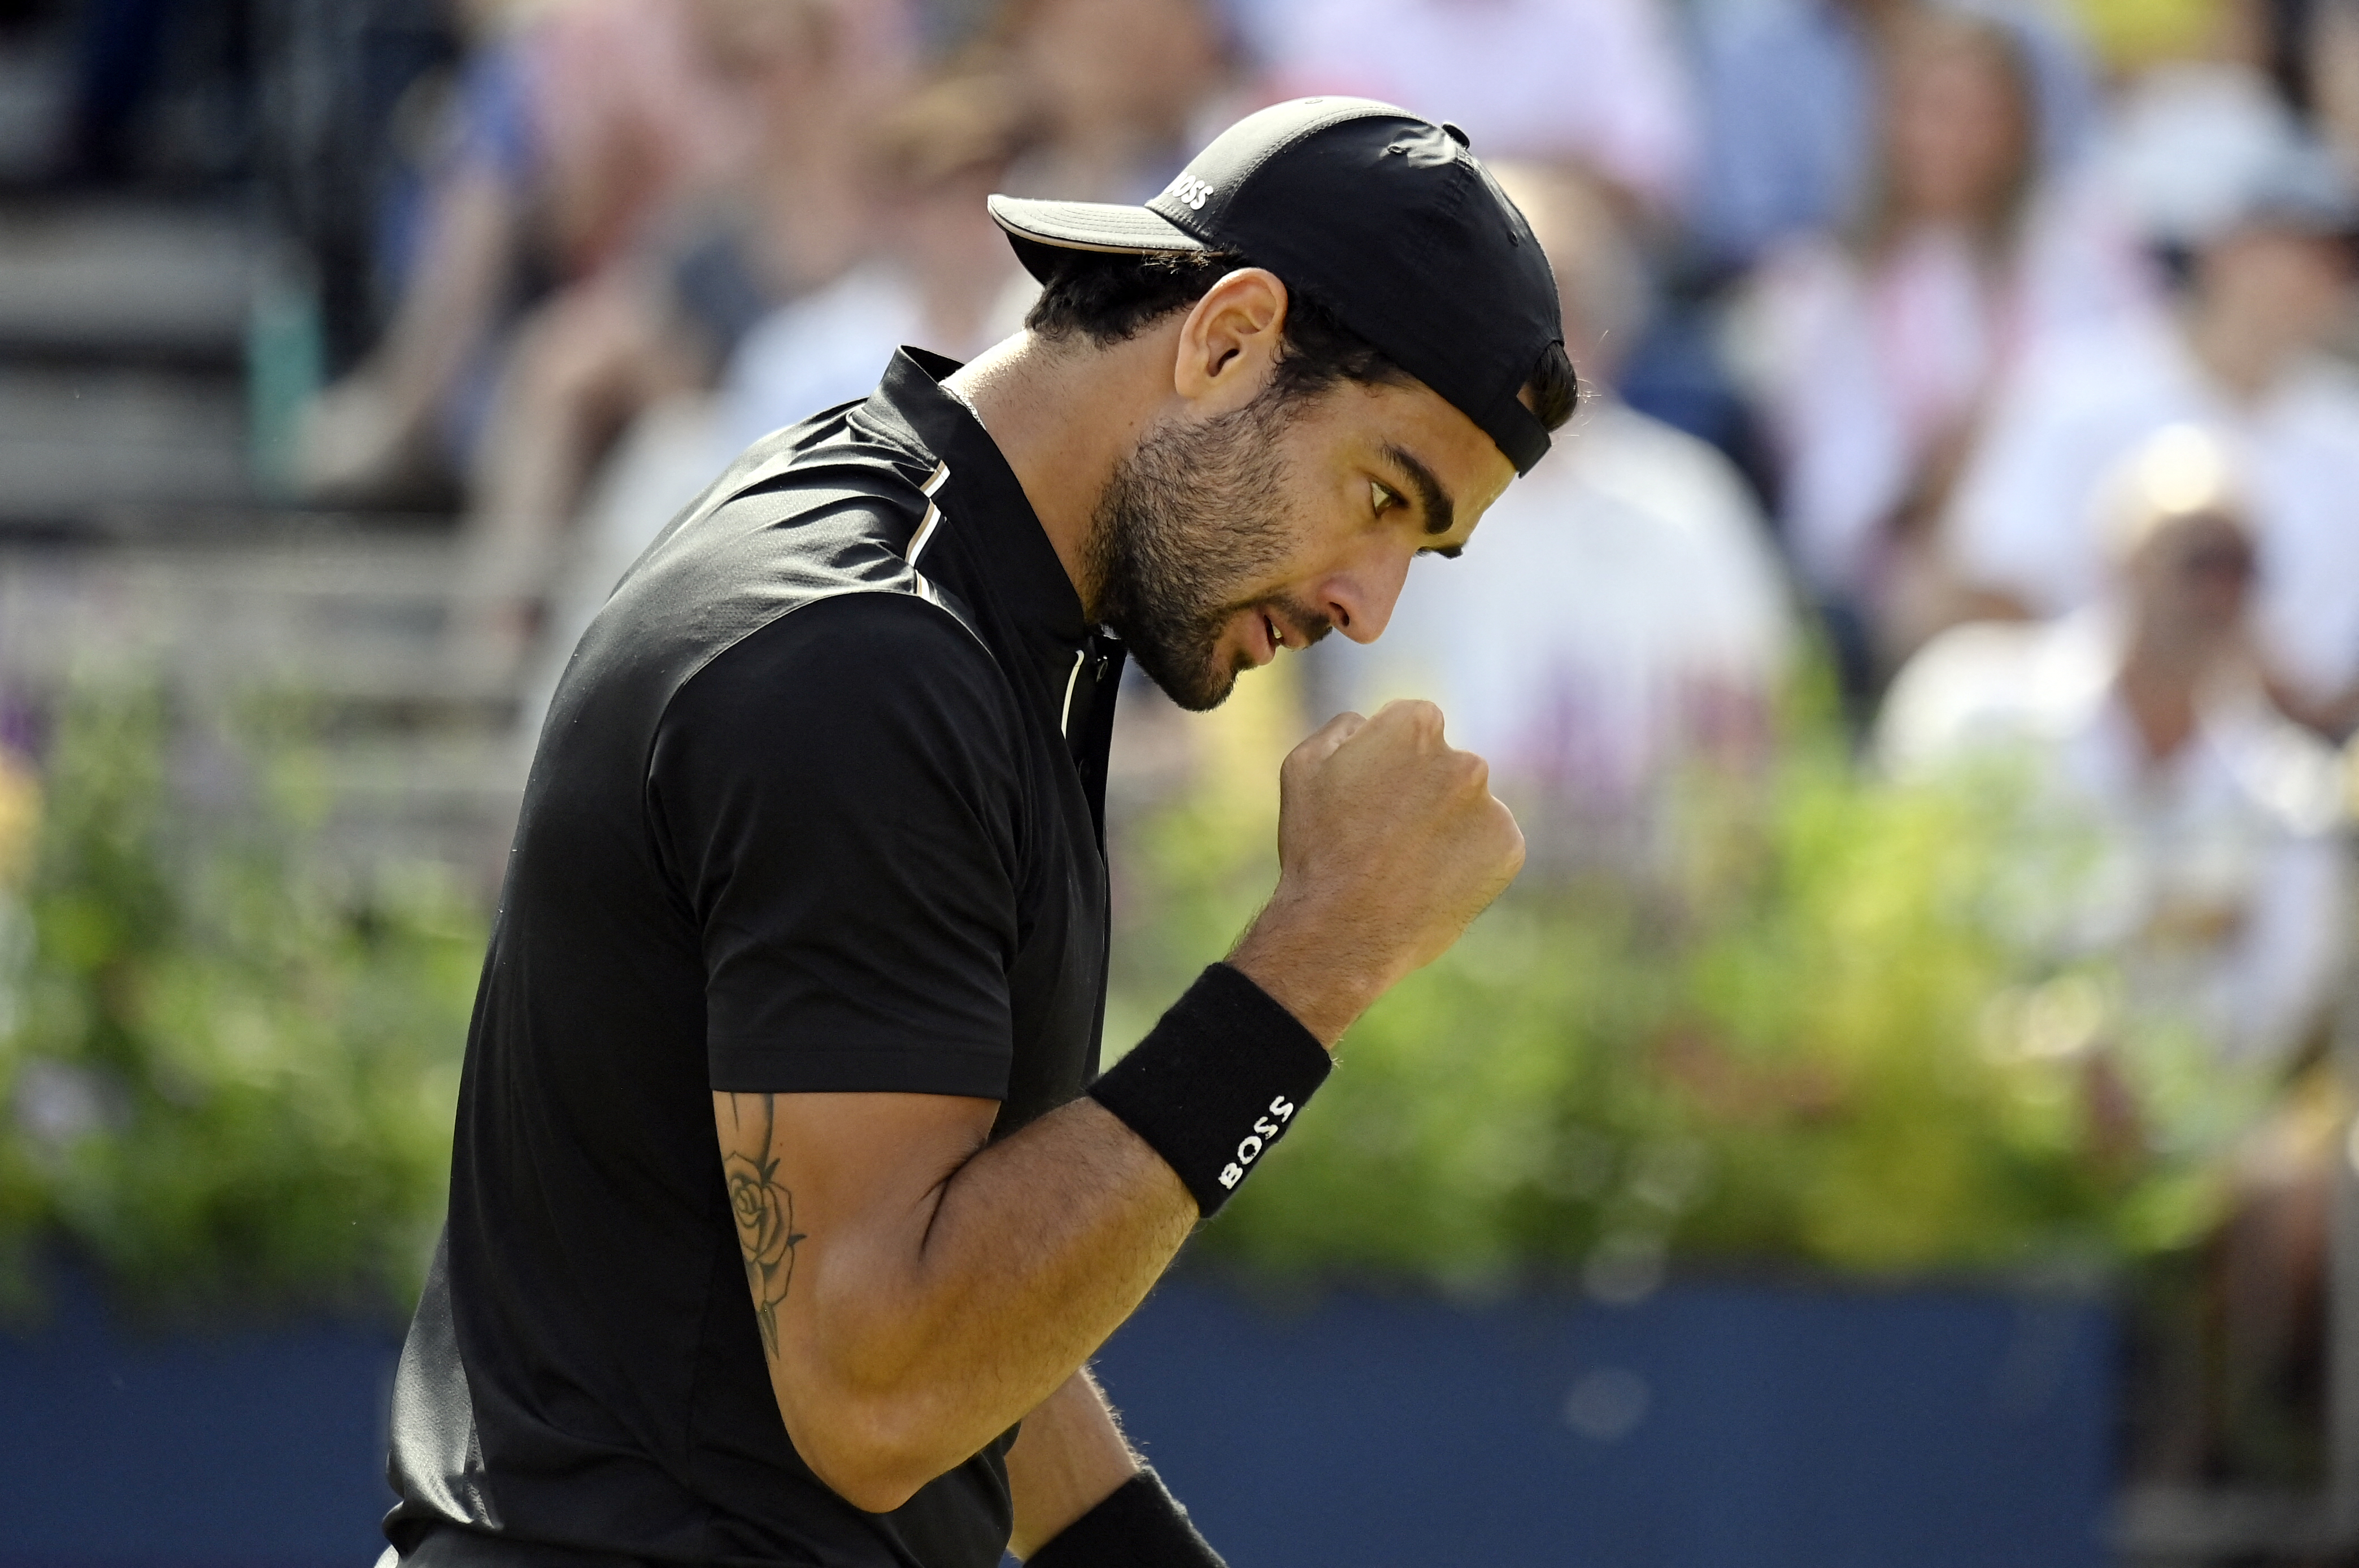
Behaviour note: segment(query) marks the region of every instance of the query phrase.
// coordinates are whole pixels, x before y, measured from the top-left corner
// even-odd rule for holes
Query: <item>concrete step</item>
[[[0,207],[0,353],[49,356],[166,357],[234,367],[242,353],[249,309],[260,278],[264,252],[253,226],[234,210],[125,200],[91,201]]]
[[[298,697],[321,741],[313,776],[325,789],[327,852],[360,865],[421,858],[440,862],[488,887],[495,883],[530,753],[519,730],[516,674],[455,665],[442,645],[447,614],[466,596],[449,535],[362,530],[346,520],[281,516],[250,521],[254,533],[241,541],[231,520],[211,519],[223,531],[215,542],[0,549],[0,668],[11,691],[40,702],[90,681],[160,679],[202,706],[227,705],[275,692]]]
[[[153,365],[48,363],[0,364],[0,522],[22,528],[90,525],[113,510],[141,506],[212,507],[250,506],[255,497],[248,461],[245,408],[242,385],[234,375]]]
[[[331,702],[442,713],[493,727],[505,723],[515,686],[512,673],[454,667],[440,642],[449,607],[465,594],[451,538],[324,531],[305,539],[293,518],[281,517],[275,540],[0,551],[0,668],[37,685],[57,684],[94,665],[169,670],[178,681],[219,686],[287,686]]]
[[[449,656],[443,632],[452,606],[465,600],[447,520],[332,517],[266,506],[254,478],[244,359],[248,321],[267,291],[266,245],[236,212],[130,201],[0,205],[0,675],[12,691],[38,700],[104,673],[162,679],[200,703],[232,702],[263,691],[299,693],[326,737],[321,766],[333,850],[364,860],[428,857],[494,877],[523,774],[516,672],[465,668]]]

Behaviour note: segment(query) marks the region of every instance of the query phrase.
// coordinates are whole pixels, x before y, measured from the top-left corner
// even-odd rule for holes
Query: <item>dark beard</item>
[[[1218,642],[1227,623],[1241,610],[1261,603],[1313,641],[1330,629],[1326,615],[1293,602],[1249,593],[1285,561],[1291,541],[1280,502],[1286,468],[1277,441],[1286,417],[1284,400],[1266,394],[1243,408],[1194,426],[1173,424],[1149,433],[1118,465],[1100,498],[1093,521],[1089,564],[1102,621],[1121,637],[1139,667],[1181,708],[1201,712],[1218,706],[1232,691],[1240,667],[1218,656]]]

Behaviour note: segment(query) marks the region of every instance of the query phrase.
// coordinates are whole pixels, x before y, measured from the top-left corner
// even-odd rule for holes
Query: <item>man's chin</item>
[[[1233,693],[1237,676],[1234,670],[1217,678],[1206,678],[1188,684],[1156,679],[1150,670],[1150,678],[1176,705],[1186,711],[1196,713],[1209,712],[1223,704]]]
[[[1165,688],[1166,693],[1178,705],[1187,711],[1197,713],[1210,712],[1223,704],[1233,693],[1237,676],[1232,672],[1213,689],[1195,688],[1182,692]]]
[[[1208,660],[1189,669],[1175,671],[1134,646],[1133,658],[1146,675],[1178,706],[1189,712],[1209,712],[1222,705],[1231,695],[1241,670],[1234,664],[1223,671]]]

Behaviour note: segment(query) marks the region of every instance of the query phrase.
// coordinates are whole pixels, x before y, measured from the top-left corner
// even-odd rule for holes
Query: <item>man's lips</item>
[[[1286,645],[1285,634],[1281,626],[1266,612],[1256,609],[1248,611],[1247,659],[1254,667],[1261,667],[1272,661],[1277,650]]]
[[[1331,624],[1322,617],[1312,621],[1308,631],[1295,615],[1257,605],[1247,605],[1235,614],[1244,617],[1243,636],[1245,661],[1248,667],[1259,667],[1271,662],[1281,648],[1308,648],[1328,630]]]

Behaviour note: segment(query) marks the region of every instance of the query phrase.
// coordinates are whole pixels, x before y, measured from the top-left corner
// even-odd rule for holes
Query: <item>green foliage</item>
[[[2123,1018],[2113,977],[2100,965],[2058,966],[2043,936],[2082,850],[2004,776],[1902,789],[1861,778],[1834,736],[1796,744],[1764,779],[1699,778],[1676,810],[1678,858],[1645,877],[1593,875],[1516,888],[1441,960],[1402,984],[1353,1029],[1319,1102],[1198,1244],[1200,1255],[1271,1279],[1383,1276],[1481,1291],[1531,1276],[1579,1270],[1600,1294],[1643,1292],[1669,1256],[1797,1264],[1877,1275],[2087,1266],[2185,1244],[2213,1212],[2208,1161],[2253,1103],[2184,1037]],[[1228,804],[1205,792],[1136,824],[1117,1019],[1140,1020],[1241,927],[1276,871],[1268,853],[1223,830]],[[2092,1125],[2090,1078],[2116,1071],[2147,1119],[2125,1151]]]
[[[2211,1158],[2248,1116],[2257,1089],[2223,1079],[2190,1039],[2124,1021],[2111,975],[2042,956],[2078,849],[2071,835],[2038,824],[2004,778],[1903,789],[1860,779],[1832,738],[1794,746],[1764,780],[1699,779],[1675,812],[1677,856],[1643,877],[1529,877],[1442,960],[1404,984],[1356,1027],[1320,1101],[1201,1242],[1204,1256],[1271,1279],[1384,1276],[1482,1291],[1538,1273],[1579,1270],[1603,1293],[1642,1290],[1667,1256],[1785,1261],[1878,1274],[2103,1261],[2183,1245],[2212,1215]],[[337,877],[319,853],[321,799],[301,712],[260,704],[216,734],[147,692],[83,691],[60,713],[39,788],[0,760],[0,1305],[22,1301],[28,1258],[58,1241],[103,1266],[130,1307],[162,1316],[271,1306],[397,1306],[409,1299],[441,1209],[459,1061],[484,934],[479,912],[424,871]],[[1280,725],[1267,713],[1224,771],[1129,826],[1119,847],[1113,1039],[1126,1040],[1243,926],[1273,878],[1268,750]],[[2090,1075],[2114,1062],[2144,1119],[2126,1150],[2092,1125]]]
[[[19,1271],[28,1246],[59,1241],[101,1266],[132,1311],[166,1316],[273,1307],[399,1308],[413,1293],[443,1203],[459,1060],[484,935],[481,918],[441,879],[423,870],[386,869],[362,882],[331,875],[315,849],[319,800],[299,710],[259,703],[217,734],[177,718],[155,691],[84,691],[66,703],[49,750],[27,869],[5,901],[15,950],[0,1079],[15,1114],[0,1129],[0,1218]]]

